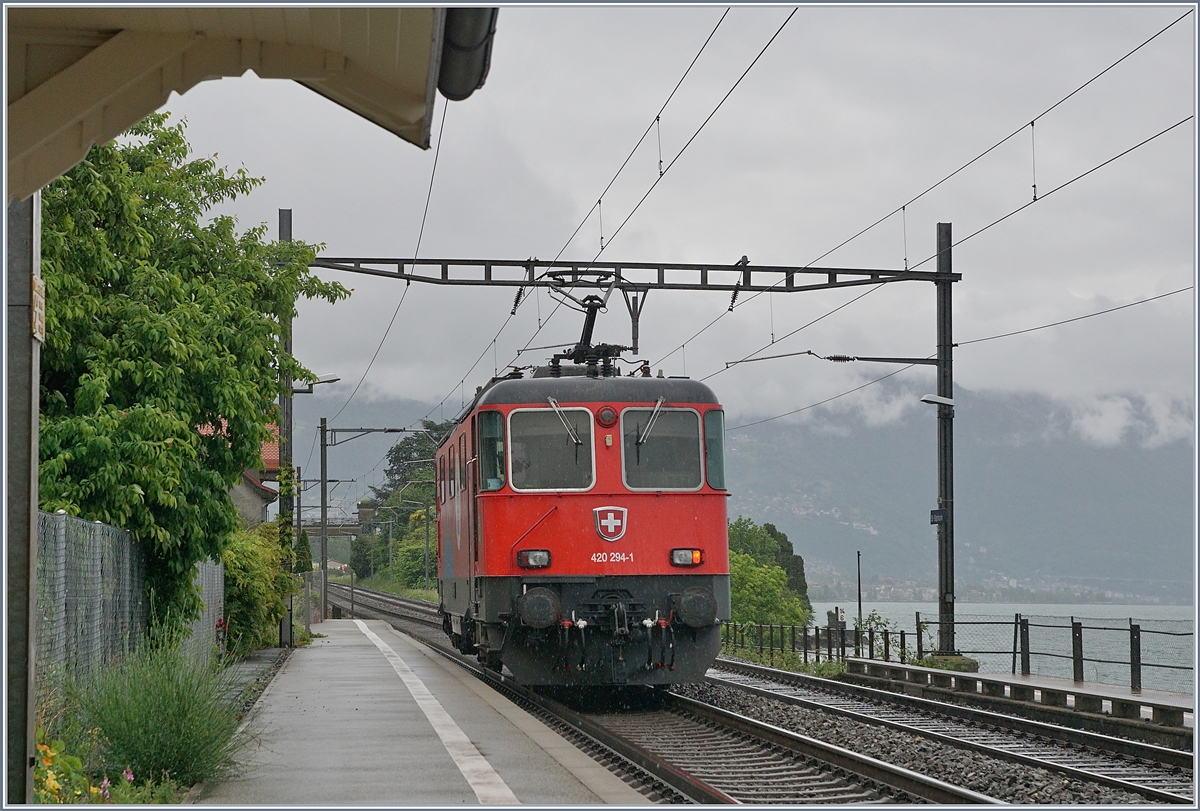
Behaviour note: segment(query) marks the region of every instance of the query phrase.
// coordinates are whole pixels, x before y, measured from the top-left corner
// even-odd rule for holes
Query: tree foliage
[[[730,550],[730,570],[732,617],[735,622],[746,623],[776,623],[801,625],[806,624],[811,612],[804,609],[796,595],[786,588],[786,573],[776,565],[759,565],[752,556]]]
[[[785,535],[770,524],[759,525],[749,518],[740,516],[729,524],[731,596],[733,618],[736,622],[805,624],[811,615],[803,569],[803,560],[793,552],[793,548]]]
[[[455,426],[454,421],[437,422],[429,420],[421,420],[423,433],[409,434],[395,444],[387,453],[386,482],[380,487],[372,489],[375,496],[384,504],[394,504],[393,496],[411,481],[425,482],[433,480],[432,460],[436,453],[437,445]],[[418,500],[409,494],[409,501]]]
[[[286,612],[285,598],[298,590],[296,577],[286,572],[281,565],[283,552],[278,543],[278,527],[273,523],[265,523],[252,530],[237,530],[230,537],[222,553],[224,568],[224,605],[229,641],[236,650],[249,650],[278,642],[278,624]]]
[[[238,233],[230,216],[209,216],[213,207],[247,193],[263,181],[239,170],[230,174],[210,159],[190,159],[183,123],[168,127],[166,115],[156,113],[131,129],[121,141],[93,147],[84,161],[43,190],[42,270],[47,289],[46,342],[41,355],[40,506],[127,528],[148,553],[148,586],[156,593],[155,606],[183,619],[199,609],[191,575],[196,561],[220,556],[226,540],[240,524],[229,493],[244,469],[261,467],[261,444],[276,417],[281,365],[297,380],[313,379],[282,347],[281,320],[294,315],[298,295],[335,301],[349,294],[342,285],[325,283],[307,271],[316,247],[300,243],[266,243],[264,225]]]

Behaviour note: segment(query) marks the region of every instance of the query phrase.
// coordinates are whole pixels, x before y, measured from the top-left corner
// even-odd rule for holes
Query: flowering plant
[[[64,803],[87,802],[98,792],[92,787],[79,758],[65,753],[62,740],[46,741],[45,731],[38,729],[34,781],[34,798],[36,803]]]

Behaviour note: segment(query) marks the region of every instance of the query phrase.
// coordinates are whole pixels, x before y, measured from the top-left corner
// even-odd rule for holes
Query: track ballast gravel
[[[1071,778],[1039,768],[1033,768],[992,758],[898,730],[881,727],[753,695],[731,687],[702,683],[675,686],[673,692],[826,742],[1014,804],[1146,804],[1148,799],[1129,792]]]

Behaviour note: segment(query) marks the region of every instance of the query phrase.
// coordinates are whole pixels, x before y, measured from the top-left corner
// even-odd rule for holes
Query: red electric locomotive
[[[560,356],[528,377],[519,372],[494,380],[478,394],[437,453],[439,595],[445,630],[457,648],[496,670],[505,665],[520,682],[533,685],[657,685],[701,680],[720,648],[720,623],[731,616],[723,450],[724,414],[713,392],[701,382],[680,378],[619,376],[605,351],[623,348],[580,345],[578,362],[588,352],[587,368],[559,365]]]

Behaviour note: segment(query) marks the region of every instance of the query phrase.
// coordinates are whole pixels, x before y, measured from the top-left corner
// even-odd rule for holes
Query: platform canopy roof
[[[453,40],[446,9],[381,7],[359,8],[323,7],[34,7],[7,7],[8,201],[23,199],[82,160],[92,144],[106,142],[164,104],[172,90],[181,94],[203,80],[240,75],[251,69],[262,78],[292,79],[420,147],[428,148],[432,109],[442,67],[445,36]],[[480,11],[486,16],[482,71],[466,92],[483,83],[495,20],[494,9],[451,10],[479,29]],[[453,46],[452,60],[480,45]]]

